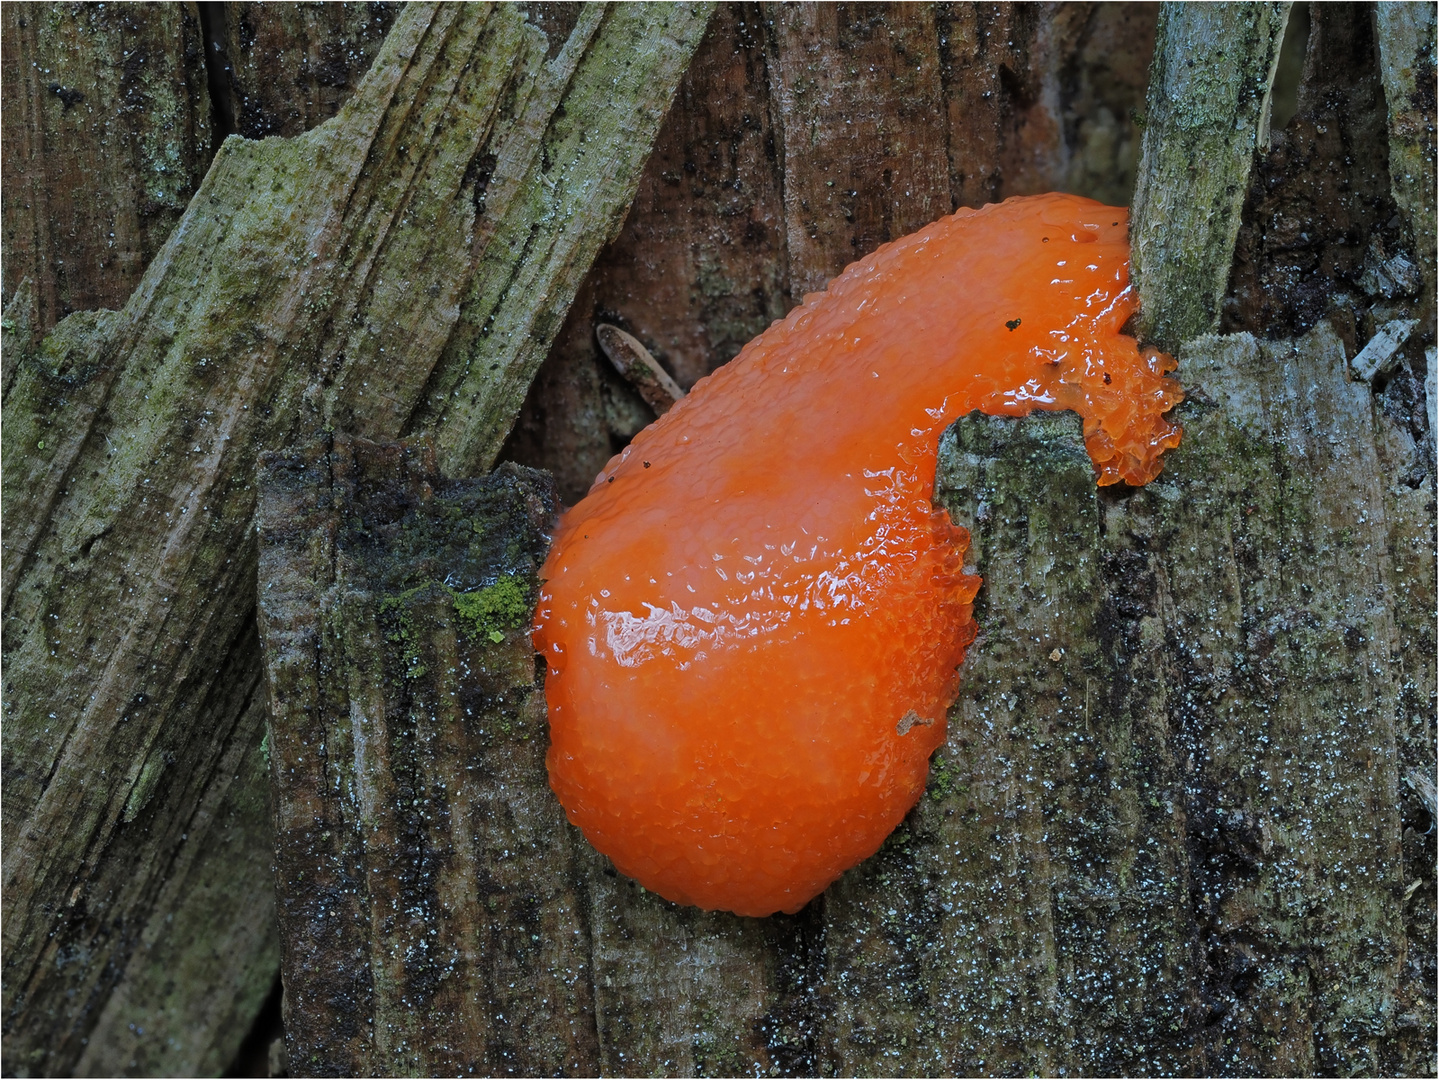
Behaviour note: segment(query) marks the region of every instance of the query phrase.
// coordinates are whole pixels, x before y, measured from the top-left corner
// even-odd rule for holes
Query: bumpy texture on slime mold
[[[572,822],[623,872],[669,900],[753,916],[796,911],[845,870],[873,853],[924,791],[930,754],[943,742],[959,664],[976,632],[970,609],[981,580],[962,571],[969,534],[931,506],[938,438],[946,424],[971,410],[1018,416],[1037,408],[1077,410],[1100,484],[1149,481],[1180,434],[1162,415],[1181,398],[1169,357],[1141,350],[1118,331],[1132,312],[1125,212],[1072,196],[1048,195],[960,211],[865,257],[750,344],[612,460],[586,497],[563,517],[545,569],[534,640],[547,659],[551,783]]]

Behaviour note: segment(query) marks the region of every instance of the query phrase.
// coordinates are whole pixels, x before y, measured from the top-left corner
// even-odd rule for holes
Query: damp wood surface
[[[310,997],[295,1004],[294,1073],[337,1071],[332,1062],[415,1062],[418,1054],[491,1072],[921,1074],[934,1072],[1434,1073],[1434,450],[1424,374],[1433,351],[1433,37],[1432,5],[1294,5],[1309,16],[1292,118],[1257,149],[1239,211],[1233,267],[1205,262],[1207,281],[1228,275],[1220,327],[1230,335],[1180,348],[1186,440],[1156,485],[1123,498],[1094,491],[1064,418],[961,422],[945,445],[940,492],[971,526],[986,636],[974,650],[925,798],[877,856],[799,914],[764,921],[674,908],[615,874],[568,826],[561,825],[539,763],[540,747],[446,741],[416,712],[396,728],[426,736],[425,753],[353,774],[456,784],[470,815],[492,815],[456,845],[450,821],[395,808],[374,844],[293,825],[283,849],[291,867],[353,874],[356,851],[492,861],[477,876],[495,910],[471,911],[454,930],[353,922],[321,942],[356,977],[353,953],[368,948],[374,1010],[314,1000],[324,974],[300,963],[289,975]],[[267,712],[255,620],[236,591],[200,605],[194,576],[112,577],[127,562],[161,559],[174,504],[137,491],[152,518],[126,531],[66,511],[95,479],[76,467],[42,482],[13,476],[58,429],[82,461],[120,431],[149,431],[143,476],[173,483],[198,431],[116,416],[88,357],[116,331],[113,315],[84,314],[36,350],[54,321],[77,309],[120,307],[185,211],[182,197],[147,217],[146,190],[157,175],[137,155],[160,138],[199,188],[219,127],[250,136],[296,136],[329,118],[360,85],[391,24],[413,17],[386,5],[129,7],[121,30],[74,30],[71,57],[13,31],[5,18],[5,510],[18,492],[34,512],[39,589],[16,621],[6,598],[5,865],[15,854],[11,766],[49,762],[44,724],[13,725],[10,650],[52,612],[58,655],[34,701],[88,695],[90,625],[114,636],[176,603],[154,638],[165,644],[114,665],[170,665],[129,681],[136,712],[100,744],[81,828],[49,826],[53,861],[75,866],[22,906],[6,891],[5,1066],[7,1073],[188,1074],[226,1068],[274,979],[280,940],[269,882]],[[450,318],[471,328],[442,338],[394,297],[350,374],[379,369],[390,400],[299,382],[296,412],[369,437],[425,434],[434,440],[457,389],[474,415],[517,409],[526,378],[545,359],[502,455],[554,471],[560,498],[570,502],[652,413],[609,367],[592,335],[596,320],[633,332],[685,388],[844,265],[950,208],[1054,188],[1127,203],[1147,126],[1147,86],[1159,10],[1148,5],[719,6],[647,163],[628,158],[637,197],[600,227],[582,215],[539,247],[558,253],[505,307],[486,290],[456,285]],[[459,978],[478,995],[444,1043],[419,1047],[394,995]],[[450,867],[398,858],[367,887],[369,913],[377,897],[419,896],[420,911],[480,887]],[[427,189],[537,211],[492,139],[472,174]],[[566,42],[588,32],[579,4],[531,11],[525,63],[563,64]],[[241,470],[205,549],[254,560],[251,474]],[[1396,366],[1369,386],[1349,378],[1346,365],[1378,326],[1414,317]],[[144,61],[188,80],[185,100],[168,106],[118,63],[111,42],[158,41]],[[438,476],[479,475],[506,423],[454,428]],[[484,341],[509,333],[504,394],[467,384]],[[426,650],[450,649],[454,598],[410,596],[411,611],[435,623]],[[317,895],[280,880],[296,940],[323,923]],[[357,636],[344,664],[408,664],[400,643]],[[417,392],[396,379],[398,348],[431,364]],[[223,43],[227,59],[197,77],[188,41]],[[50,78],[10,62],[23,45],[46,67],[65,61],[79,74]],[[18,911],[56,938],[11,942]],[[444,941],[443,959],[394,966],[423,942]],[[337,793],[311,791],[324,813],[343,813]],[[12,198],[12,177],[56,201]],[[361,897],[324,894],[352,916]],[[572,127],[539,140],[574,147]]]
[[[586,7],[552,40],[517,7],[411,5],[400,14],[357,88],[330,121],[287,139],[228,138],[122,310],[79,311],[40,338],[52,314],[8,312],[5,397],[4,1062],[7,1073],[189,1072],[227,1067],[272,983],[276,951],[266,857],[213,862],[236,815],[249,814],[239,845],[271,843],[263,824],[263,774],[246,755],[259,746],[259,654],[254,621],[254,470],[259,450],[325,426],[381,436],[425,428],[469,471],[486,468],[583,273],[626,209],[655,133],[710,11],[705,5]],[[173,964],[185,977],[157,982],[155,964]],[[425,395],[430,376],[444,377],[445,393]],[[17,294],[43,297],[53,280]]]
[[[573,838],[545,782],[544,695],[529,637],[529,621],[555,510],[550,476],[510,464],[478,480],[445,481],[429,443],[374,443],[337,436],[265,456],[260,473],[259,623],[266,656],[278,912],[284,951],[284,1018],[290,1069],[296,1075],[589,1075],[597,1071],[588,953]]]

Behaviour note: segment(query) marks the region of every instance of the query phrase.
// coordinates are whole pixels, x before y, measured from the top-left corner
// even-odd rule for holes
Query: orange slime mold
[[[562,518],[545,570],[534,639],[547,660],[551,783],[572,822],[624,873],[671,901],[756,916],[796,911],[848,868],[872,854],[920,796],[958,684],[956,670],[976,632],[970,610],[981,580],[961,569],[970,537],[931,504],[939,433],[970,409],[1019,417],[1037,408],[1077,410],[1100,484],[1148,482],[1180,434],[1162,415],[1181,399],[1171,360],[1119,334],[1135,305],[1128,283],[1127,213],[1076,197],[1047,194],[959,212],[868,255],[751,343],[612,459],[587,496]]]

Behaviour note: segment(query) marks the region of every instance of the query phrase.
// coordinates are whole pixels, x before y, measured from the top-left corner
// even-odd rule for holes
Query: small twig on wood
[[[595,334],[601,348],[614,367],[640,394],[659,417],[663,415],[686,394],[639,341],[633,336],[611,324],[601,323],[596,326]]]
[[[1396,319],[1385,323],[1351,362],[1354,377],[1362,381],[1372,381],[1378,374],[1390,370],[1397,362],[1399,351],[1419,322],[1414,319]]]

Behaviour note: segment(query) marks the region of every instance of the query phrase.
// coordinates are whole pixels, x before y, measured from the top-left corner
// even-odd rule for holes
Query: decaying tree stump
[[[1187,434],[1158,482],[1138,491],[1098,490],[1073,417],[965,418],[942,440],[936,498],[975,535],[974,563],[986,582],[975,612],[983,628],[924,799],[878,855],[845,876],[798,916],[754,920],[675,907],[621,878],[574,833],[553,848],[548,873],[575,883],[573,896],[540,884],[577,922],[551,943],[588,942],[565,966],[591,987],[594,1070],[614,1074],[1215,1073],[1423,1070],[1432,1057],[1432,855],[1410,825],[1424,825],[1425,754],[1433,739],[1434,629],[1423,621],[1435,604],[1432,439],[1390,419],[1352,374],[1344,342],[1323,322],[1298,340],[1261,341],[1248,334],[1177,340],[1189,398],[1178,412]],[[1217,188],[1206,213],[1219,226],[1187,243],[1152,248],[1158,307],[1176,301],[1166,334],[1214,326],[1246,191],[1242,177]],[[1205,102],[1211,137],[1248,173],[1267,90]],[[1187,145],[1164,134],[1208,83],[1180,79],[1146,131],[1156,163]],[[408,645],[367,634],[350,670],[402,671]],[[1283,18],[1234,76],[1239,85],[1270,78]],[[1163,57],[1188,49],[1188,32],[1173,11],[1158,40]],[[471,1037],[461,1068],[483,1071],[499,1065],[485,1037]],[[436,634],[453,639],[452,600],[437,594]],[[1165,200],[1139,205],[1135,225],[1166,224]],[[524,943],[496,943],[492,964],[521,964]],[[404,865],[366,866],[366,874],[403,880]],[[490,990],[491,1012],[514,1007]],[[544,791],[512,795],[517,808]]]
[[[243,3],[171,10],[154,56],[194,90],[158,123],[127,113],[124,153],[180,131],[296,134],[336,108],[373,115],[350,203],[381,208],[390,235],[324,217],[325,192],[280,175],[302,144],[230,144],[125,312],[77,314],[33,346],[59,315],[129,293],[93,269],[82,292],[56,271],[58,209],[7,200],[5,230],[5,1071],[212,1072],[230,1058],[275,969],[267,854],[275,843],[293,1071],[686,1074],[1433,1072],[1435,979],[1434,18],[1431,4],[1312,5],[1293,122],[1265,131],[1285,6],[1090,5],[722,6],[641,177],[640,165],[707,12],[664,17],[560,5],[523,9],[276,8]],[[620,876],[567,824],[544,779],[541,698],[504,575],[539,561],[545,485],[511,467],[481,481],[546,353],[505,455],[550,469],[570,500],[650,414],[598,355],[596,317],[632,331],[687,387],[853,259],[959,205],[1057,187],[1125,202],[1138,167],[1136,278],[1157,342],[1179,353],[1184,441],[1149,488],[1096,490],[1073,418],[961,419],[942,440],[936,499],[973,532],[980,629],[925,797],[882,849],[797,915],[755,920],[674,907]],[[13,7],[6,9],[6,105],[18,84],[76,160],[120,161],[78,118],[106,100],[77,77],[12,83]],[[338,254],[287,245],[297,227],[260,194],[288,182]],[[1195,222],[1185,218],[1194,146],[1225,166]],[[116,236],[148,259],[184,200]],[[1415,325],[1364,381],[1354,361],[1394,321]],[[196,83],[188,18],[229,59]],[[514,90],[485,135],[465,125],[500,84]],[[96,81],[140,100],[132,72],[98,64]],[[224,212],[215,265],[185,262]],[[249,607],[259,579],[269,685]],[[1193,71],[1195,37],[1221,42],[1215,64]],[[503,45],[510,68],[458,62]],[[133,489],[113,481],[112,460],[135,462]],[[267,772],[281,828],[264,829]],[[1235,20],[1251,22],[1243,49],[1226,47]],[[256,494],[259,452],[281,448]],[[114,709],[85,702],[108,685]]]
[[[429,429],[462,470],[487,469],[581,277],[627,207],[652,140],[710,11],[705,5],[585,7],[551,56],[548,37],[510,5],[411,5],[400,15],[363,82],[334,119],[292,140],[227,140],[180,222],[122,311],[78,312],[21,357],[5,390],[4,1054],[7,1071],[107,1071],[107,1057],[87,1058],[97,1022],[115,1025],[93,1041],[133,1070],[216,1068],[234,1054],[244,1029],[219,1030],[231,1014],[155,976],[155,965],[185,956],[207,985],[224,985],[232,961],[246,974],[243,1012],[252,1017],[267,989],[275,949],[264,860],[207,861],[223,837],[206,831],[236,780],[259,781],[259,771],[238,767],[260,738],[259,657],[254,626],[254,471],[260,450],[328,426],[381,437]],[[109,1011],[111,992],[120,979],[144,991]],[[238,791],[235,813],[264,797],[259,786]],[[218,892],[206,884],[201,863],[230,883]],[[228,952],[216,931],[242,926]]]

